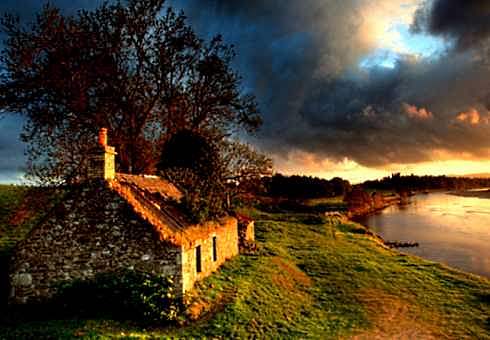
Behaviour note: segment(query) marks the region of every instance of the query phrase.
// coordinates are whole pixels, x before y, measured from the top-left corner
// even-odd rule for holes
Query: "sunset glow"
[[[410,164],[390,164],[383,167],[377,168],[363,166],[351,160],[347,159],[337,162],[326,159],[322,160],[316,159],[314,155],[300,152],[292,152],[288,159],[280,158],[276,158],[275,162],[278,172],[291,175],[301,173],[312,176],[327,178],[340,177],[348,180],[354,183],[360,183],[366,180],[377,179],[396,173],[400,173],[403,175],[444,175],[453,176],[476,175],[480,174],[484,177],[490,176],[490,160],[470,160],[446,159]]]

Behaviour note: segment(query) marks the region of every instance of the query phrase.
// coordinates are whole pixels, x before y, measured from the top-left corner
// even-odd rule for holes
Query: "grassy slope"
[[[169,336],[190,337],[274,337],[331,338],[358,336],[362,338],[385,337],[407,335],[413,338],[436,337],[461,338],[490,338],[490,281],[449,269],[440,265],[413,257],[402,255],[387,249],[363,233],[363,229],[353,224],[332,225],[328,223],[320,224],[318,219],[307,215],[268,214],[256,212],[256,236],[262,250],[255,256],[241,256],[227,263],[220,272],[200,284],[201,298],[193,305],[209,310],[202,320],[186,327],[170,329],[144,329],[136,325],[106,320],[73,320],[34,322],[0,328],[0,338],[37,337],[71,338],[75,335],[90,338],[129,338]]]
[[[53,191],[43,188],[38,188],[10,185],[0,185],[0,315],[6,304],[6,300],[8,296],[8,275],[8,265],[11,252],[16,243],[24,238],[32,228],[53,206],[61,195],[55,196]]]
[[[0,185],[0,251],[6,251],[12,247],[23,235],[23,233],[19,233],[16,229],[11,227],[10,221],[12,212],[16,210],[22,202],[27,191],[26,187],[9,185]]]

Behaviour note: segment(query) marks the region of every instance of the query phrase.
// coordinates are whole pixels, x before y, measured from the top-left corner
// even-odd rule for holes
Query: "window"
[[[199,273],[202,271],[201,258],[201,247],[200,245],[196,247],[196,272]]]
[[[217,261],[217,238],[215,235],[213,238],[213,261]]]

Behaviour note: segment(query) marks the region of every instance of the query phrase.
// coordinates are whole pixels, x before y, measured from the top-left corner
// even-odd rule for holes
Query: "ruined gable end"
[[[231,217],[227,217],[218,221],[206,222],[189,228],[189,233],[192,240],[183,247],[182,261],[183,279],[183,288],[184,292],[191,290],[196,282],[210,275],[214,272],[225,262],[239,253],[238,231],[237,220]]]
[[[158,235],[150,224],[140,219],[123,199],[102,183],[93,183],[74,189],[44,222],[33,230],[29,236],[16,247],[11,263],[10,281],[11,285],[10,303],[19,303],[39,302],[54,296],[61,285],[74,280],[90,280],[98,274],[114,272],[120,270],[135,270],[174,277],[177,292],[182,292],[181,264],[182,252],[181,247],[161,241]]]

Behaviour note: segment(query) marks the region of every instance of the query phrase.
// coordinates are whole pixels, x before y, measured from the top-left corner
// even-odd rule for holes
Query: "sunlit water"
[[[369,227],[387,241],[406,241],[417,242],[421,245],[417,248],[402,248],[403,252],[411,253],[431,260],[438,261],[462,270],[484,276],[490,277],[490,199],[484,199],[469,197],[461,197],[443,193],[432,193],[428,195],[418,195],[412,198],[412,203],[406,206],[392,206],[377,214],[358,219],[359,222]]]

